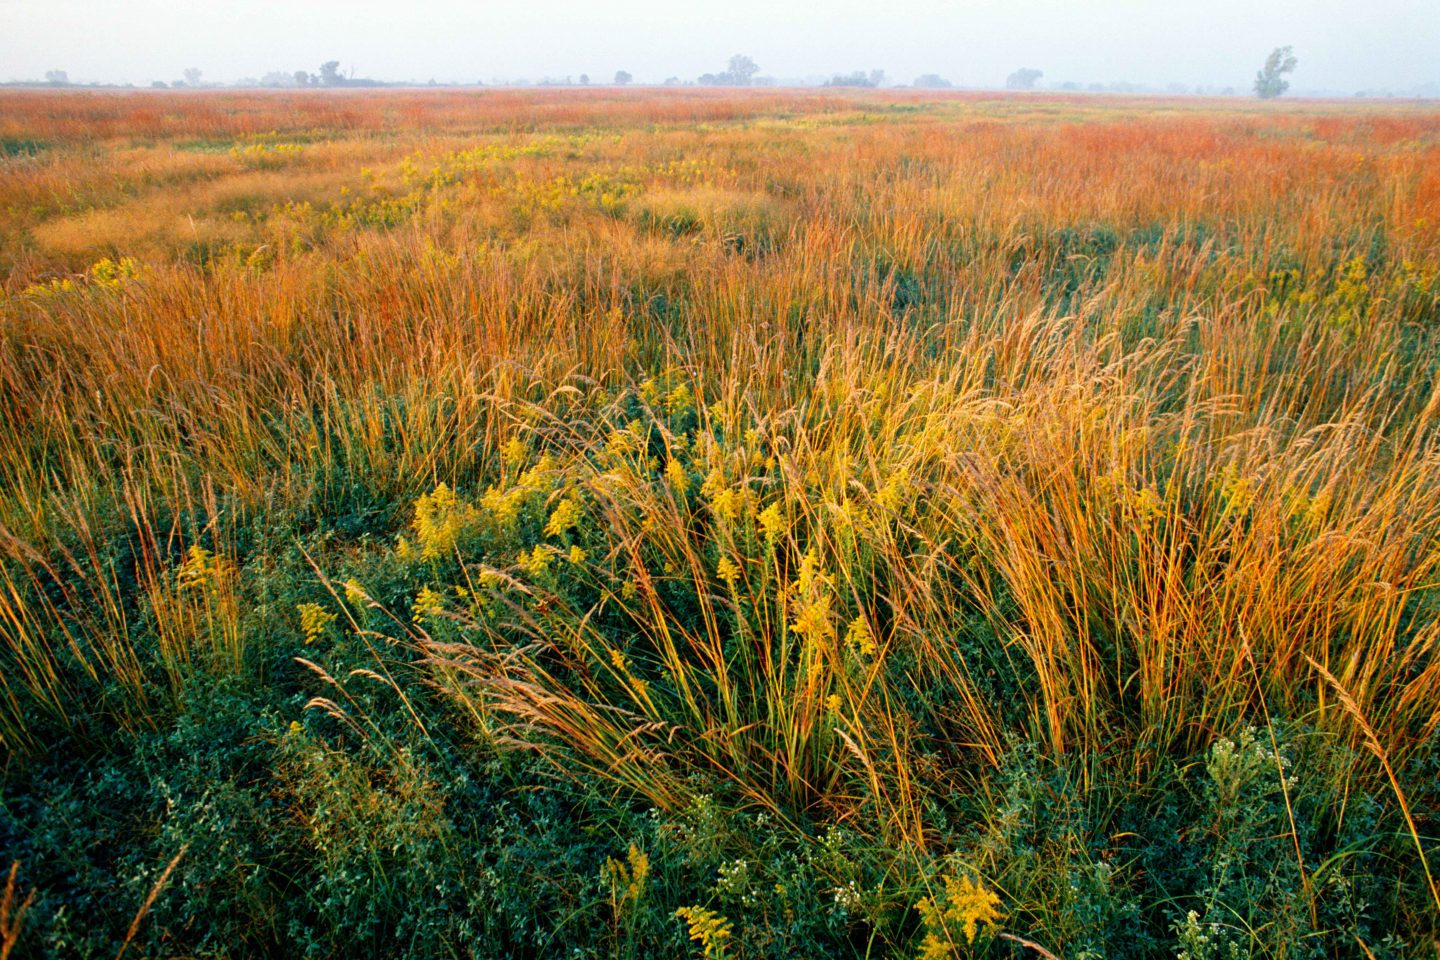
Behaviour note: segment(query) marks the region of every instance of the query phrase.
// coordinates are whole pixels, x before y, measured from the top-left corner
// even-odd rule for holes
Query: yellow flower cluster
[[[602,878],[608,881],[612,890],[612,902],[617,915],[628,907],[637,904],[643,895],[650,870],[649,856],[632,843],[629,847],[625,863],[613,858],[607,858],[602,868]],[[621,889],[624,889],[617,898],[615,894]]]
[[[548,569],[552,556],[550,549],[546,545],[540,544],[527,553],[523,551],[517,556],[517,562],[531,577],[539,577],[545,574]]]
[[[717,467],[711,471],[701,488],[701,492],[709,501],[714,515],[723,522],[732,523],[738,520],[744,508],[746,499],[743,491],[728,486],[725,481],[723,471]]]
[[[693,398],[687,386],[682,382],[665,396],[665,406],[666,412],[673,416],[688,412],[693,406]]]
[[[786,517],[779,502],[774,502],[756,515],[756,519],[767,541],[773,543],[785,532],[787,525]]]
[[[642,448],[643,426],[639,420],[633,420],[623,428],[618,428],[610,432],[607,441],[607,447],[610,453],[615,456],[627,456],[637,454]]]
[[[845,640],[846,645],[855,650],[861,655],[867,657],[873,656],[877,650],[877,645],[872,632],[864,617],[856,617],[850,624],[847,630]]]
[[[727,557],[723,557],[718,561],[716,572],[717,576],[729,586],[733,588],[737,579],[741,576],[741,572],[738,566]]]
[[[958,925],[967,944],[973,944],[982,924],[993,933],[1005,915],[999,910],[1000,899],[996,894],[968,877],[956,878],[948,876],[943,879],[946,894],[938,901],[933,898],[923,898],[917,905],[927,932],[922,944],[921,960],[944,960],[952,955],[955,938],[950,925]]]
[[[213,593],[222,588],[236,573],[234,565],[227,560],[198,545],[191,545],[176,574],[177,584],[181,590],[202,590]]]
[[[338,619],[336,614],[315,603],[302,603],[297,605],[305,644],[312,644],[324,634],[327,628]]]
[[[685,921],[688,925],[689,939],[697,941],[704,947],[704,957],[723,957],[727,940],[731,937],[733,927],[728,918],[702,907],[683,907],[676,910],[674,916]]]
[[[551,515],[544,531],[545,535],[551,537],[559,537],[573,529],[578,525],[582,517],[582,510],[579,503],[572,497],[564,497],[556,506]]]
[[[475,507],[461,499],[448,485],[442,482],[429,494],[423,495],[416,501],[412,527],[420,547],[420,559],[434,560],[454,552],[459,539],[478,522],[479,514]]]
[[[425,585],[416,597],[413,606],[413,620],[417,625],[433,619],[444,610],[444,599],[442,595]]]
[[[1222,516],[1228,517],[1232,515],[1240,516],[1248,512],[1254,501],[1254,491],[1252,482],[1241,474],[1238,468],[1233,464],[1229,464],[1223,470],[1221,476],[1221,495],[1223,506]]]
[[[373,602],[357,580],[350,578],[344,584],[344,594],[347,602],[358,608],[369,606]]]
[[[814,643],[833,640],[836,634],[831,617],[832,601],[829,589],[830,584],[821,570],[819,555],[813,547],[802,558],[796,580],[789,585],[789,601],[798,609],[788,628],[796,634]]]
[[[677,494],[684,495],[688,491],[689,479],[684,467],[676,458],[670,458],[666,464],[665,477]]]

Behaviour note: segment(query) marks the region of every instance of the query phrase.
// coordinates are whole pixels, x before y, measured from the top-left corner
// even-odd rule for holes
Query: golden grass
[[[613,658],[597,616],[535,587],[492,632],[497,651],[429,645],[435,677],[498,733],[504,718],[548,731],[593,770],[671,807],[685,801],[685,764],[707,766],[777,812],[819,808],[921,849],[925,790],[964,777],[935,771],[921,726],[946,730],[945,763],[986,769],[1015,734],[956,640],[976,622],[989,625],[992,658],[1013,665],[1030,735],[1059,755],[1126,742],[1135,775],[1256,715],[1263,703],[1374,745],[1395,772],[1440,723],[1435,586],[1440,576],[1440,386],[1433,367],[1440,246],[1440,114],[1414,107],[1374,114],[1317,103],[1286,114],[1249,105],[690,92],[268,95],[192,98],[6,95],[1,131],[56,141],[48,154],[0,167],[6,256],[0,365],[0,521],[7,559],[0,639],[20,671],[3,675],[5,744],[26,746],[26,711],[62,711],[75,679],[52,644],[62,635],[78,663],[135,691],[121,714],[140,724],[150,711],[114,578],[91,574],[58,601],[33,585],[74,580],[103,523],[118,516],[135,531],[137,569],[176,683],[201,660],[243,668],[232,596],[183,596],[172,559],[208,520],[327,507],[341,472],[395,502],[496,471],[502,442],[518,434],[560,456],[567,484],[582,486],[632,594],[607,593],[666,692],[662,699]],[[694,398],[695,432],[667,436],[657,415],[645,427],[691,477],[685,493],[642,458],[606,460],[622,402],[663,369]],[[259,137],[326,133],[270,170],[228,153],[191,158],[123,141]],[[140,277],[51,288],[44,281],[82,272],[92,251],[144,255]],[[959,691],[944,716],[912,716],[891,661],[908,663],[905,685]],[[702,482],[714,471],[745,498],[743,516],[723,523]],[[858,619],[878,651],[856,661],[840,641]],[[669,608],[665,581],[694,599],[693,617]],[[553,668],[560,656],[610,667],[575,675]],[[220,522],[204,530],[216,557],[230,552]],[[1333,709],[1311,662],[1349,699]],[[768,536],[756,518],[773,506],[785,525]],[[72,177],[74,198],[42,207]],[[739,573],[717,581],[717,555]]]

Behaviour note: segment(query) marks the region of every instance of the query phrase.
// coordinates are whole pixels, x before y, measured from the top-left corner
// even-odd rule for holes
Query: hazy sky
[[[337,59],[358,76],[444,81],[589,74],[596,82],[626,68],[644,83],[720,70],[731,53],[751,55],[765,74],[787,78],[881,68],[892,81],[909,83],[919,73],[935,72],[963,85],[994,86],[1019,65],[1043,69],[1046,82],[1124,80],[1160,86],[1173,82],[1247,88],[1265,54],[1276,45],[1293,44],[1301,65],[1291,81],[1296,89],[1405,88],[1440,78],[1440,0],[934,0],[611,0],[343,0],[0,0],[0,79],[36,78],[51,69],[66,69],[72,79],[134,82],[176,78],[190,65],[217,81],[299,69],[315,71],[322,60]]]

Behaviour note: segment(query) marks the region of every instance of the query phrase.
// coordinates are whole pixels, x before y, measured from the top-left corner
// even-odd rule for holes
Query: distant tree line
[[[700,76],[697,81],[703,85],[728,86],[750,86],[759,68],[749,56],[737,54],[730,58],[726,70],[719,73],[707,73]]]
[[[340,60],[327,60],[313,73],[303,70],[270,72],[257,79],[246,79],[228,85],[291,88],[375,87],[399,85],[342,72]],[[1287,77],[1299,64],[1290,45],[1273,49],[1252,83],[1255,95],[1265,100],[1283,95],[1289,88]],[[775,78],[758,76],[759,69],[755,61],[745,54],[731,55],[724,70],[700,75],[694,82],[702,85],[739,87],[776,85]],[[884,85],[887,77],[882,69],[834,74],[820,85],[835,88],[875,88]],[[1158,93],[1157,88],[1126,82],[1081,84],[1071,81],[1050,85],[1057,90],[1123,93]],[[1017,69],[1005,78],[1005,88],[1018,91],[1034,90],[1044,71],[1027,66]],[[205,86],[201,69],[189,66],[182,71],[182,78],[172,81],[155,80],[151,86],[158,88],[194,88]],[[911,86],[922,89],[953,89],[952,81],[934,72],[918,75]],[[75,86],[64,69],[51,69],[44,74],[44,82],[51,86]],[[614,73],[612,83],[618,87],[633,83],[634,76],[622,68]],[[1192,93],[1234,95],[1234,87],[1217,88],[1194,86]],[[1174,94],[1190,94],[1193,88],[1172,82],[1163,91]],[[574,85],[571,75],[560,79],[544,78],[539,85]],[[1359,91],[1354,96],[1393,96],[1389,91]],[[664,86],[680,86],[685,82],[675,75],[664,79]],[[592,77],[582,72],[578,79],[579,85],[589,85]],[[1434,90],[1417,88],[1413,96],[1434,95]],[[86,86],[131,86],[89,82]],[[531,85],[529,80],[518,80],[518,85]],[[16,81],[21,84],[37,81]]]
[[[858,70],[844,75],[838,74],[833,76],[822,85],[828,87],[854,87],[875,88],[882,85],[886,76],[883,70],[875,69],[867,73]]]

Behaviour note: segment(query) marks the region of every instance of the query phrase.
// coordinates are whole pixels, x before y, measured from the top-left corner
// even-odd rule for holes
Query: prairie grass
[[[599,90],[333,94],[4,94],[0,138],[46,145],[0,158],[0,734],[6,756],[0,834],[34,900],[6,918],[5,947],[192,955],[639,956],[703,951],[710,956],[1425,956],[1437,940],[1440,706],[1440,115],[1431,108],[930,94]]]

